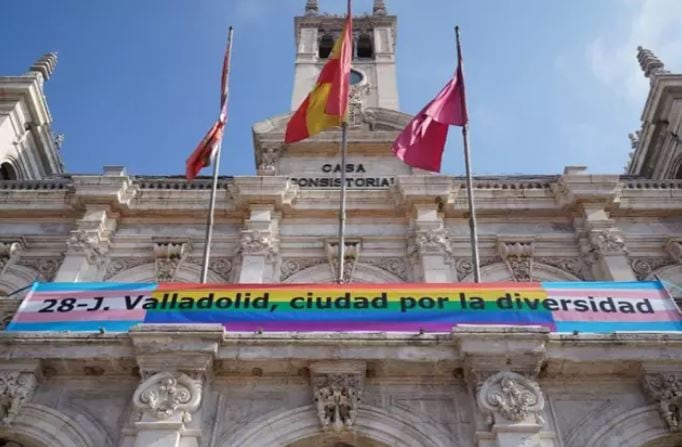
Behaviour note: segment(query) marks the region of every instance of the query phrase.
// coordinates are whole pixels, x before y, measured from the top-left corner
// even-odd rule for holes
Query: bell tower
[[[396,77],[395,56],[395,44],[397,21],[395,16],[388,15],[386,6],[383,0],[374,0],[372,13],[353,17],[353,36],[354,40],[353,69],[351,74],[352,96],[351,101],[361,102],[363,107],[368,107],[398,110],[399,106]],[[295,38],[297,49],[296,54],[294,84],[292,93],[291,110],[296,110],[313,86],[333,46],[343,27],[345,15],[331,15],[320,13],[319,0],[307,0],[303,16],[295,17]]]
[[[63,172],[63,166],[59,150],[62,138],[54,136],[51,130],[52,117],[49,111],[43,88],[45,83],[53,74],[57,61],[57,53],[48,53],[35,62],[26,73],[20,76],[0,76],[0,180],[31,180],[40,179]]]

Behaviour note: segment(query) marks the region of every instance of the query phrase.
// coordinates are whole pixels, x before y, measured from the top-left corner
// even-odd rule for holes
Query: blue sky
[[[4,2],[0,23],[0,75],[20,75],[40,54],[57,49],[60,62],[46,89],[56,131],[66,134],[63,155],[70,173],[96,173],[106,164],[124,164],[131,174],[183,174],[185,160],[218,114],[220,64],[228,25],[235,27],[229,125],[225,139],[221,173],[225,175],[253,175],[252,123],[288,111],[292,85],[294,53],[293,16],[301,14],[306,0],[120,0],[113,2],[78,0],[24,0]],[[397,70],[402,112],[415,113],[439,90],[455,68],[453,25],[461,25],[470,115],[474,172],[479,175],[560,173],[566,165],[587,165],[593,173],[621,173],[630,149],[627,134],[637,129],[648,86],[640,71],[635,58],[638,43],[653,49],[671,71],[682,72],[682,0],[588,0],[560,1],[534,0],[385,0],[390,13],[398,15]],[[452,128],[444,164],[444,173],[462,174],[463,166],[458,128]],[[345,0],[320,0],[322,11],[342,12]],[[371,11],[371,0],[354,0],[355,13]]]

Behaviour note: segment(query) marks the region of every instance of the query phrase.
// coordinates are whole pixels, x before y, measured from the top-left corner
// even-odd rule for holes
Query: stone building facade
[[[554,334],[540,328],[461,326],[443,334],[235,333],[213,325],[141,325],[126,333],[0,333],[0,447],[157,447],[389,447],[670,447],[682,445],[682,333]],[[390,145],[410,117],[398,111],[394,52],[396,21],[382,1],[375,0],[372,13],[355,19],[356,42],[349,135],[349,167],[338,167],[340,133],[333,130],[289,147],[282,144],[288,113],[253,125],[257,175],[220,178],[210,283],[331,283],[335,273],[339,169],[349,170],[347,280],[358,283],[461,282],[472,281],[464,179],[410,170],[390,154]],[[93,282],[198,281],[210,182],[127,175],[123,167],[105,167],[101,175],[65,175],[43,88],[56,66],[56,55],[45,55],[24,76],[0,77],[0,314],[3,326],[13,315],[32,281]],[[631,281],[658,278],[682,284],[682,75],[668,73],[650,50],[639,49],[638,60],[652,84],[639,131],[631,136],[633,152],[626,175],[593,174],[578,166],[557,175],[477,177],[474,184],[478,212],[483,278],[488,281]],[[304,15],[296,18],[296,70],[292,109],[308,90],[324,60],[328,40],[341,30],[342,18],[321,14],[316,0],[307,0]]]

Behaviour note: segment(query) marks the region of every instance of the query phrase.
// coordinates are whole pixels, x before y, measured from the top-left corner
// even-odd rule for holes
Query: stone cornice
[[[250,204],[272,204],[278,207],[289,207],[298,195],[298,187],[290,181],[287,177],[273,176],[265,176],[263,177],[236,177],[230,185],[229,189],[237,205],[241,207],[246,207]]]

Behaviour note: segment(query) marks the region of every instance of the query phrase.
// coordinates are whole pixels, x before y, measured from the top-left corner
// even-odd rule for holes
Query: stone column
[[[222,325],[146,325],[142,324],[132,329],[130,333],[136,353],[136,359],[140,369],[141,382],[133,394],[134,413],[131,420],[132,426],[124,432],[127,436],[121,444],[126,447],[198,447],[200,443],[203,412],[201,407],[207,393],[212,373],[212,365],[223,335]]]
[[[496,326],[484,327],[463,325],[453,329],[453,337],[458,343],[460,357],[463,359],[465,376],[478,409],[475,419],[477,426],[475,437],[477,447],[554,447],[556,435],[546,422],[544,417],[545,407],[544,396],[536,379],[545,356],[545,348],[549,331],[545,328],[537,326],[520,327],[516,326]]]
[[[278,235],[279,217],[273,205],[250,205],[249,210],[249,218],[245,222],[240,238],[240,251],[242,260],[238,283],[262,283],[274,280],[274,267],[278,253],[279,239]]]
[[[416,216],[413,222],[414,234],[412,252],[416,254],[419,262],[419,272],[425,283],[440,283],[453,282],[451,263],[452,263],[452,251],[449,234],[438,211],[438,206],[434,204],[414,204]]]

